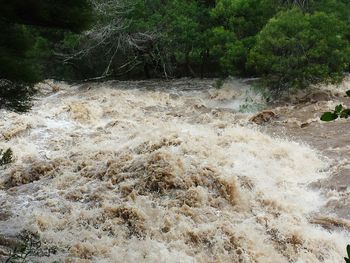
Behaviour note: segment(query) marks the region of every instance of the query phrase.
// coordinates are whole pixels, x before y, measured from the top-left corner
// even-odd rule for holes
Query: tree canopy
[[[149,0],[74,0],[70,1],[38,0],[0,0],[2,7],[0,11],[0,28],[3,36],[0,40],[0,77],[18,83],[33,83],[44,77],[50,77],[69,80],[119,78],[153,78],[190,76],[195,77],[221,77],[230,75],[262,78],[261,83],[275,91],[287,90],[291,88],[303,88],[313,84],[341,81],[345,71],[349,70],[350,57],[349,53],[350,29],[350,0],[278,0]]]
[[[75,78],[87,78],[97,76],[115,78],[125,77],[130,78],[136,77],[223,76],[232,75],[250,77],[261,77],[264,84],[275,90],[280,90],[292,88],[302,88],[315,83],[340,81],[349,64],[348,48],[350,37],[350,2],[339,0],[304,1],[294,0],[282,0],[278,1],[266,0],[218,0],[214,1],[192,0],[158,1],[138,0],[118,1],[92,0],[99,24],[87,33],[71,39],[63,49],[69,53],[64,60],[75,73]],[[74,46],[74,50],[67,48],[69,45]]]
[[[43,32],[48,29],[55,30],[70,30],[75,32],[79,32],[87,27],[91,20],[92,16],[92,10],[86,0],[73,0],[69,1],[55,0],[29,0],[25,1],[19,0],[0,0],[0,28],[2,36],[0,40],[0,77],[11,81],[32,83],[40,79],[40,65],[35,63],[36,58],[41,54],[35,54],[35,49],[37,49],[42,41]],[[47,39],[48,34],[44,35]]]
[[[258,33],[256,43],[249,55],[248,63],[256,73],[264,77],[266,84],[275,90],[284,89],[290,87],[300,88],[307,87],[312,84],[317,84],[321,80],[324,82],[336,82],[342,79],[343,73],[347,68],[349,61],[349,44],[346,38],[346,27],[345,23],[332,14],[328,16],[325,12],[305,13],[298,9],[293,9],[281,12],[275,17],[269,21],[262,31]]]

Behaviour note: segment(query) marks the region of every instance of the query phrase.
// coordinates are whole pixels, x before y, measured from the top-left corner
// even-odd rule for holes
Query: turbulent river
[[[13,163],[0,168],[0,261],[10,257],[16,244],[28,239],[29,234],[42,244],[28,255],[28,262],[204,262],[257,262],[261,263],[304,262],[342,262],[350,239],[350,173],[349,156],[350,120],[340,120],[326,124],[319,122],[319,114],[340,102],[350,104],[340,93],[322,91],[320,96],[329,95],[326,99],[305,96],[303,102],[275,105],[276,118],[261,126],[249,121],[256,110],[264,105],[263,100],[244,83],[234,80],[227,81],[222,88],[216,90],[214,80],[183,80],[172,81],[111,82],[70,87],[64,83],[56,84],[53,90],[45,84],[38,85],[39,93],[30,112],[21,114],[0,110],[0,149],[12,148],[15,159]]]

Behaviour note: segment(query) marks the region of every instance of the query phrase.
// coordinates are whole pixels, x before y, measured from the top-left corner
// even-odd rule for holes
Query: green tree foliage
[[[91,9],[86,0],[59,1],[45,0],[0,0],[0,30],[1,34],[0,43],[0,107],[7,106],[14,106],[18,111],[24,108],[17,105],[22,105],[28,94],[28,87],[43,78],[44,66],[43,61],[49,61],[52,45],[49,40],[56,41],[58,36],[62,30],[70,30],[78,32],[85,28],[89,23],[92,17]]]
[[[0,27],[2,36],[0,40],[0,77],[9,80],[16,82],[25,82],[32,83],[40,80],[40,67],[34,62],[38,58],[38,54],[47,47],[47,43],[45,43],[45,39],[41,37],[42,33],[41,28],[69,29],[77,32],[85,28],[90,21],[91,16],[91,12],[86,0],[63,1],[37,0],[29,0],[25,1],[19,0],[2,0],[0,12]]]
[[[232,75],[262,77],[263,83],[276,91],[292,88],[302,88],[315,83],[340,81],[349,61],[348,50],[350,35],[349,17],[350,1],[336,0],[282,0],[278,1],[270,0],[136,0],[121,1],[89,0],[93,2],[97,20],[96,26],[86,34],[79,38],[68,36],[66,44],[74,46],[74,51],[64,60],[71,65],[74,72],[83,73],[85,77],[117,78],[121,76],[132,77],[139,76],[143,77],[212,76]]]
[[[255,44],[256,40],[256,35],[264,26],[271,17],[277,12],[279,6],[274,0],[218,0],[216,6],[211,10],[211,14],[215,20],[216,27],[212,28],[212,33],[213,53],[219,58],[222,70],[229,74],[248,75],[246,64],[249,51]]]
[[[16,81],[21,81],[34,82],[39,79],[38,73],[35,68],[30,62],[29,56],[29,52],[30,48],[34,45],[35,40],[31,36],[29,31],[26,27],[22,25],[10,24],[0,21],[0,27],[3,37],[0,38],[0,77],[6,79]]]
[[[350,2],[347,0],[323,0],[315,1],[315,0],[310,2],[308,9],[308,11],[312,13],[315,12],[323,12],[327,14],[332,14],[336,16],[344,22],[348,24],[350,23],[349,17],[350,13]]]
[[[349,70],[350,12],[350,2],[346,0],[152,0],[77,0],[67,2],[48,0],[11,1],[0,0],[5,2],[0,12],[0,29],[9,37],[0,39],[0,73],[2,78],[14,79],[18,81],[34,82],[42,77],[44,72],[50,77],[62,79],[87,79],[204,76],[224,76],[231,75],[261,77],[262,83],[276,92],[292,88],[303,88],[316,83],[341,81],[344,71]],[[77,33],[86,27],[92,16],[94,19],[93,27],[81,34]],[[54,64],[52,49],[59,58],[59,63]],[[86,1],[94,8],[92,15]],[[64,40],[57,44],[63,36]],[[61,31],[68,29],[72,32]]]
[[[312,14],[304,13],[298,9],[294,9],[282,12],[268,22],[268,23],[257,36],[257,43],[251,51],[249,57],[249,66],[260,75],[264,77],[264,82],[275,90],[284,89],[292,87],[301,88],[322,82],[339,82],[342,78],[349,61],[349,43],[345,40],[346,30],[346,25],[334,15],[321,12],[316,12]]]
[[[88,73],[82,77],[118,77],[122,75],[141,75],[145,77],[176,76],[180,74],[191,75],[204,74],[205,65],[209,64],[208,59],[208,39],[207,34],[211,24],[211,17],[209,11],[215,2],[202,0],[194,1],[181,0],[169,1],[152,0],[116,1],[92,0],[98,20],[94,28],[82,36],[78,40],[72,53],[67,55],[65,61],[77,66],[78,71],[83,67],[83,72]]]
[[[86,0],[72,0],[68,1],[58,0],[25,0],[27,1],[19,0],[1,0],[1,15],[2,20],[8,23],[54,28],[65,29],[78,32],[86,28],[86,27],[90,21],[91,15],[91,10]]]
[[[19,111],[24,111],[28,109],[30,105],[29,98],[32,92],[30,88],[31,84],[39,81],[44,70],[44,65],[43,61],[47,61],[50,54],[48,40],[40,36],[37,30],[28,27],[23,25],[9,25],[1,27],[6,37],[0,38],[0,108],[3,107],[10,108]]]

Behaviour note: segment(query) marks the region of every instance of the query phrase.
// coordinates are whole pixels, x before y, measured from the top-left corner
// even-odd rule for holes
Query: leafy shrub
[[[348,258],[344,257],[346,263],[350,263],[350,245],[347,245],[347,254]]]
[[[8,164],[12,162],[13,160],[13,150],[12,152],[11,148],[9,148],[5,151],[2,149],[0,149],[0,166]]]
[[[324,83],[336,83],[341,81],[343,77],[343,73],[347,67],[349,62],[349,46],[346,37],[347,26],[334,15],[321,12],[316,12],[312,14],[303,13],[300,9],[295,8],[290,10],[281,12],[275,17],[270,20],[257,36],[257,43],[250,52],[248,62],[248,66],[259,75],[263,77],[264,84],[268,86],[274,91],[278,93],[282,90],[286,90],[292,88],[305,88],[312,84]]]
[[[340,117],[341,118],[346,118],[350,117],[350,109],[344,108],[341,104],[336,106],[334,111],[332,112],[326,112],[321,116],[321,120],[324,121],[332,121]]]

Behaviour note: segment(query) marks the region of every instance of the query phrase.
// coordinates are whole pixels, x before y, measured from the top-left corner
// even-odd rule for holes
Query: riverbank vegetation
[[[51,78],[70,81],[120,79],[195,77],[217,77],[234,76],[259,78],[261,84],[277,94],[283,90],[303,88],[320,83],[337,83],[341,81],[345,72],[349,71],[350,55],[350,2],[346,0],[323,0],[319,1],[283,0],[278,1],[268,0],[121,0],[114,1],[100,0],[78,0],[66,2],[58,1],[53,5],[46,0],[38,1],[12,1],[4,4],[1,13],[0,27],[3,36],[0,41],[0,77],[14,84],[14,91],[5,93],[1,90],[2,105],[6,104],[4,98],[24,90],[23,83],[31,84],[45,78]]]
[[[32,87],[35,83],[45,78],[53,77],[53,73],[60,64],[53,55],[56,45],[64,40],[64,34],[68,31],[78,33],[87,28],[92,19],[93,11],[86,0],[58,1],[53,2],[46,0],[30,0],[26,1],[16,0],[11,1],[1,1],[0,16],[0,30],[1,34],[0,41],[0,107],[7,107],[19,111],[23,111],[29,108],[28,101],[33,92]]]

